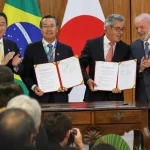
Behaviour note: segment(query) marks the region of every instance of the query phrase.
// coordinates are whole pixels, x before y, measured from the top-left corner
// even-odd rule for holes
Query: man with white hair
[[[134,21],[136,30],[138,34],[140,39],[139,39],[135,41],[130,45],[131,49],[131,54],[133,59],[137,59],[137,75],[136,90],[135,97],[137,101],[143,101],[150,102],[150,65],[150,58],[149,60],[150,52],[149,54],[150,46],[150,15],[146,13],[143,13],[136,17]]]
[[[139,35],[139,39],[130,44],[131,52],[131,56],[133,59],[137,59],[137,74],[135,96],[136,101],[141,101],[150,103],[150,65],[150,51],[149,53],[150,47],[150,14],[144,13],[136,17],[134,21],[136,30],[138,35]],[[150,110],[148,113],[148,124],[150,130]],[[140,148],[143,148],[143,140],[142,143],[142,147]]]
[[[24,110],[33,118],[36,131],[37,137],[36,135],[35,141],[35,145],[37,149],[41,149],[46,148],[46,147],[48,144],[47,136],[43,126],[41,123],[41,108],[37,100],[33,99],[28,96],[22,95],[18,96],[17,96],[9,101],[6,108],[8,109],[11,108],[19,108]]]

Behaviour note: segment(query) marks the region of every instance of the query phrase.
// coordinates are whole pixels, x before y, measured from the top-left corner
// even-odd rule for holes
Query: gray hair
[[[143,13],[138,16],[134,18],[136,19],[134,20],[135,22],[139,20],[143,20],[143,19],[148,21],[150,24],[150,14],[146,13]]]
[[[19,108],[24,110],[33,118],[34,122],[35,128],[40,124],[41,120],[41,108],[37,100],[33,99],[28,96],[22,95],[18,95],[20,96],[16,96],[16,97],[11,99],[8,103],[6,108],[8,109],[13,108]]]
[[[112,14],[108,16],[105,20],[104,27],[104,31],[106,28],[106,26],[113,26],[113,25],[116,21],[123,22],[125,21],[124,17],[118,14]]]

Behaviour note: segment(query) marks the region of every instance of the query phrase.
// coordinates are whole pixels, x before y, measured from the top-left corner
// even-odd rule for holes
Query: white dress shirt
[[[105,34],[104,38],[104,42],[103,40],[104,44],[104,59],[106,59],[106,57],[110,48],[111,47],[109,43],[111,42],[107,37]],[[113,55],[115,50],[116,44],[116,42],[113,46]]]

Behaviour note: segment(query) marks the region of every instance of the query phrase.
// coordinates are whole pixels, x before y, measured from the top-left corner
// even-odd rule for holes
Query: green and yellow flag
[[[4,34],[4,38],[6,38],[12,40],[16,42],[20,51],[22,58],[24,55],[24,51],[27,45],[28,44],[42,39],[41,30],[40,32],[39,25],[41,17],[41,14],[36,0],[6,0],[4,7],[4,13],[7,15],[8,19],[8,26],[5,36]],[[15,81],[15,82],[19,83],[23,87],[25,94],[28,94],[28,90],[27,89],[21,80],[21,79],[18,75],[14,75]]]

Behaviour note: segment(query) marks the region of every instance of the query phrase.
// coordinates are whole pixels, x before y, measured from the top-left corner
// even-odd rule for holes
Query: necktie
[[[2,53],[1,42],[0,44],[0,63],[3,59],[3,55]]]
[[[48,62],[53,62],[53,53],[52,55],[53,45],[51,44],[46,45],[49,47],[49,50],[47,54]]]
[[[108,43],[110,44],[110,48],[107,54],[106,59],[107,62],[111,62],[113,57],[113,47],[114,43],[112,42]]]
[[[145,42],[145,56],[148,55],[149,57],[149,43],[147,42]]]

